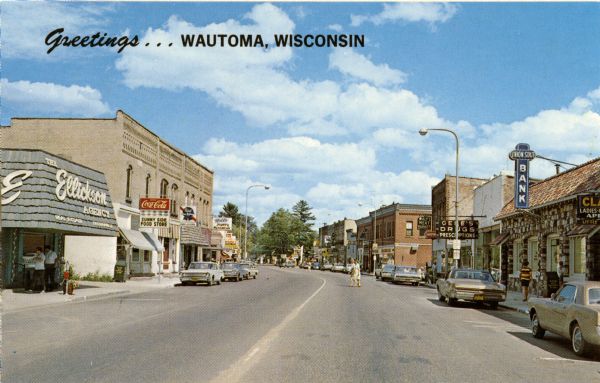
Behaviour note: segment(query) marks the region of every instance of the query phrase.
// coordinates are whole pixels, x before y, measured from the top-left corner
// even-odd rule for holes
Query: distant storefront
[[[594,196],[594,201],[600,201],[600,158],[598,158],[530,186],[529,193],[530,208],[526,210],[516,210],[512,201],[503,207],[496,219],[502,223],[502,233],[494,240],[494,244],[501,245],[501,262],[503,282],[511,285],[518,279],[519,271],[523,261],[527,259],[539,282],[543,295],[549,295],[556,287],[552,282],[556,274],[562,273],[566,280],[585,280],[600,281],[600,219],[594,220],[579,214],[579,210],[595,211],[600,212],[600,206],[582,209],[581,201],[593,201],[581,198],[587,196]]]
[[[23,272],[27,255],[34,253],[37,247],[49,246],[58,254],[59,258],[69,261],[75,272],[82,275],[91,272],[112,274],[116,259],[116,247],[117,227],[111,199],[104,174],[92,169],[40,150],[14,149],[2,149],[0,153],[2,186],[2,231],[1,238],[4,257],[3,279],[7,287],[17,287],[23,284]]]

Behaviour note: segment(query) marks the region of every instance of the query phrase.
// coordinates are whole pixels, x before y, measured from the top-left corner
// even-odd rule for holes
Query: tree
[[[219,217],[227,217],[232,218],[232,232],[237,238],[243,252],[243,247],[245,232],[245,227],[246,223],[245,219],[245,215],[240,213],[238,206],[228,201],[223,207],[221,212],[219,212]],[[248,230],[247,248],[249,253],[256,242],[256,238],[258,230],[254,217],[248,216],[247,226]]]
[[[277,255],[284,254],[290,254],[293,250],[294,246],[304,246],[305,253],[312,247],[312,243],[316,235],[307,224],[301,221],[297,214],[293,213],[285,209],[281,208],[275,212],[271,216],[263,225],[259,233],[257,242],[262,250],[269,253],[273,252]]]
[[[239,213],[239,209],[238,206],[230,202],[227,202],[223,207],[221,212],[219,212],[219,217],[227,217],[232,218],[233,225],[239,227],[240,225],[241,220],[243,219],[242,214]]]
[[[292,208],[293,213],[299,218],[301,222],[307,225],[312,229],[313,222],[316,218],[312,212],[312,208],[309,206],[308,202],[304,200],[299,200]]]

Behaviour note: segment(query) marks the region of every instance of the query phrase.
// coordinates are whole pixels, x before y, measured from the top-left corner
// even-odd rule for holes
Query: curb
[[[514,311],[524,314],[528,315],[529,313],[529,311],[530,310],[517,307],[510,306],[502,303],[499,303],[499,306]]]

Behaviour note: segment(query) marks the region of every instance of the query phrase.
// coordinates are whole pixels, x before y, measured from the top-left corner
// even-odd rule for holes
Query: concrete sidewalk
[[[505,302],[501,302],[499,305],[503,307],[517,311],[525,314],[529,314],[529,309],[527,303],[523,301],[523,296],[521,292],[511,291],[507,291],[507,298]],[[528,298],[532,298],[531,296]]]
[[[35,307],[99,299],[115,296],[146,292],[154,289],[169,288],[180,282],[177,274],[166,274],[161,276],[147,277],[135,277],[130,279],[125,282],[105,282],[77,281],[78,286],[74,291],[74,295],[64,295],[61,289],[46,293],[34,292],[27,292],[23,289],[6,289],[2,291],[2,304],[4,312],[18,311]]]

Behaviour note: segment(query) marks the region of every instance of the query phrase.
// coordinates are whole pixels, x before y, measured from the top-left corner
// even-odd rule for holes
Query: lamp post
[[[260,184],[256,184],[248,187],[246,191],[245,206],[245,225],[244,246],[244,254],[243,258],[246,259],[247,257],[247,235],[248,215],[248,194],[250,189],[253,188],[258,187],[262,187],[266,190],[270,189],[269,185]]]
[[[418,131],[420,135],[424,136],[430,131],[443,131],[451,133],[454,137],[456,142],[456,160],[455,181],[456,179],[455,188],[455,239],[455,243],[453,247],[454,267],[457,268],[458,266],[458,257],[460,253],[460,247],[456,248],[459,240],[459,233],[458,226],[459,228],[458,213],[459,189],[459,139],[457,135],[453,130],[440,128],[431,129],[423,128]],[[447,263],[447,256],[446,258],[446,265]]]

